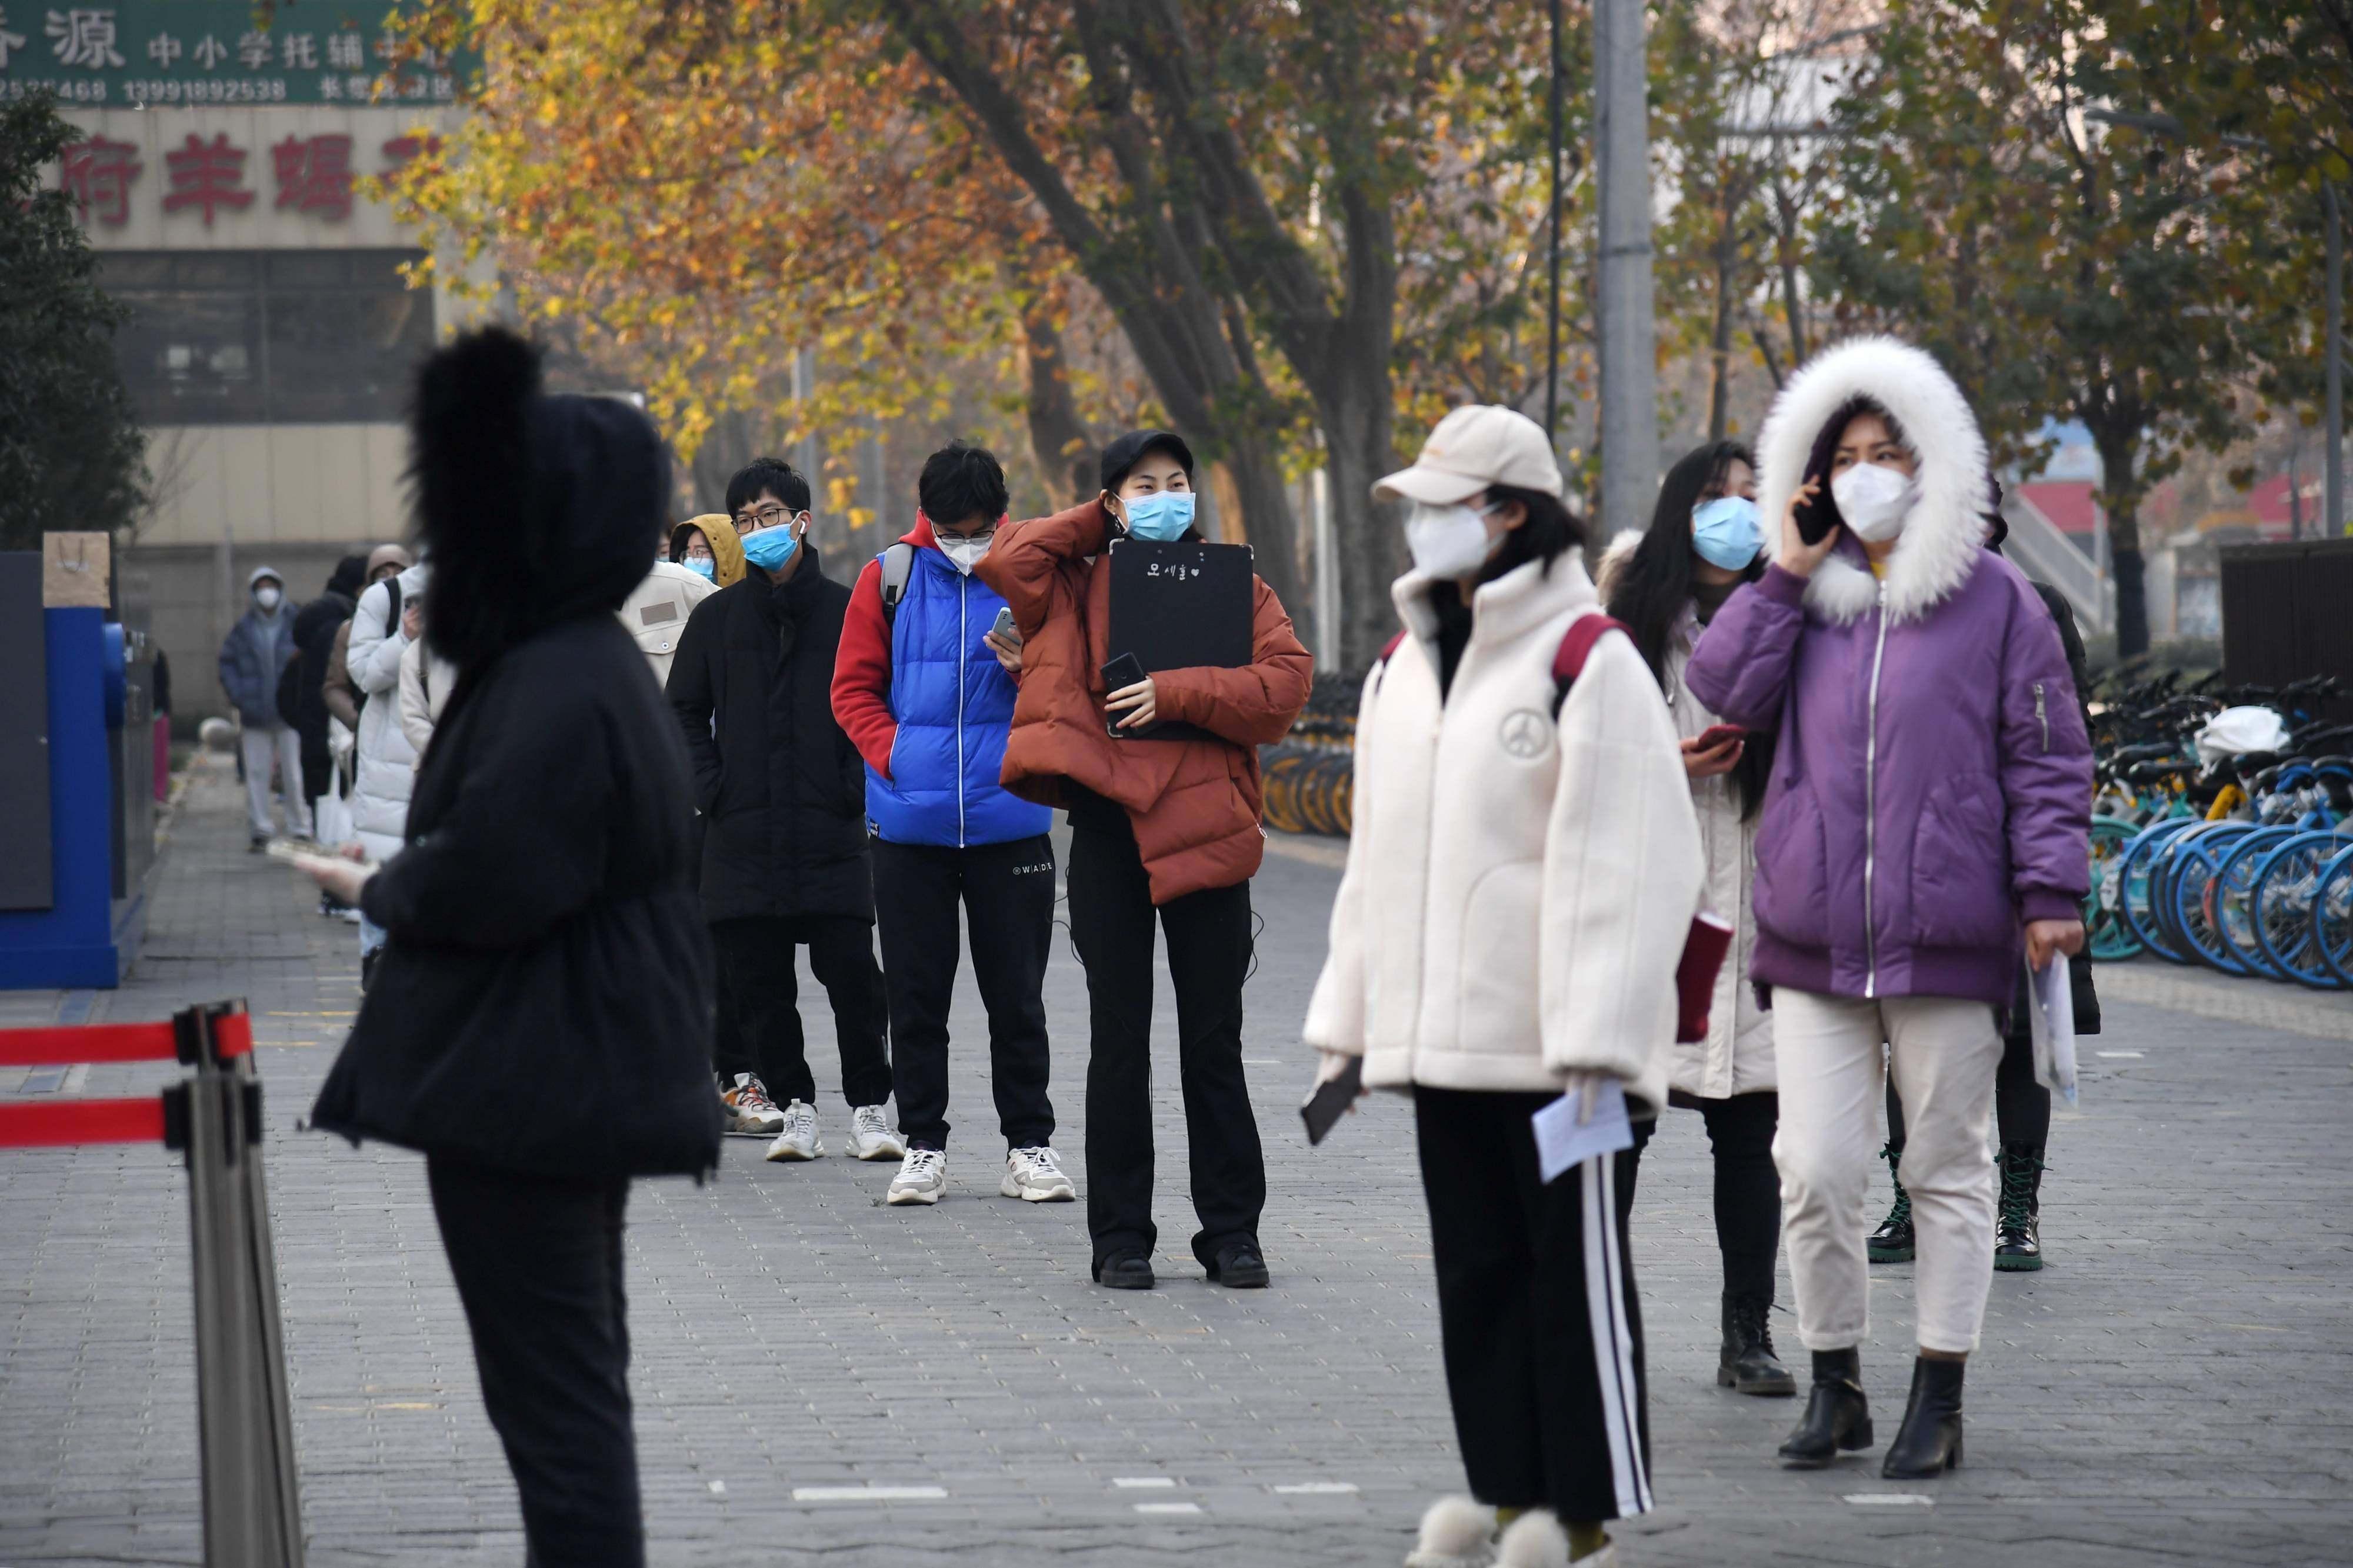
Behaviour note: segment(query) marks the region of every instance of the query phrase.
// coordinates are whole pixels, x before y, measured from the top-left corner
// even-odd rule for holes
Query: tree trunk
[[[2097,423],[2087,420],[2104,467],[2100,500],[2106,515],[2113,582],[2116,594],[2116,625],[2118,658],[2128,658],[2148,651],[2150,637],[2146,591],[2146,573],[2137,517],[2141,493],[2135,469],[2140,434],[2137,417],[2129,414],[2113,414]]]
[[[1734,266],[1737,250],[1731,210],[1725,211],[1715,256],[1715,310],[1711,347],[1712,373],[1708,438],[1711,443],[1723,441],[1727,432],[1731,344],[1734,337]]]
[[[1399,507],[1372,500],[1372,483],[1398,467],[1386,376],[1377,383],[1343,381],[1332,400],[1318,399],[1320,423],[1325,435],[1328,479],[1341,589],[1340,661],[1344,672],[1356,675],[1368,668],[1396,628],[1397,617],[1388,589],[1407,567]]]
[[[1223,462],[1241,513],[1241,527],[1227,536],[1245,538],[1252,549],[1255,569],[1293,616],[1303,626],[1309,606],[1297,571],[1293,511],[1274,445],[1266,439],[1228,437]]]
[[[1058,500],[1076,503],[1097,492],[1097,441],[1081,415],[1069,385],[1060,334],[1054,319],[1053,301],[1040,293],[1030,296],[1023,310],[1028,394],[1028,426],[1033,454],[1047,486]]]

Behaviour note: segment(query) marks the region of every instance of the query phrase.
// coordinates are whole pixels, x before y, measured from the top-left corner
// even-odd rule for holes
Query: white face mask
[[[969,539],[943,534],[936,537],[941,551],[961,574],[968,575],[986,554],[993,540],[993,535],[984,535]]]
[[[277,586],[264,585],[255,590],[254,598],[260,609],[266,614],[274,612],[281,601],[281,592]]]
[[[1410,554],[1417,569],[1432,577],[1460,579],[1476,574],[1501,545],[1502,535],[1490,536],[1483,518],[1493,507],[1479,509],[1467,504],[1439,506],[1416,502],[1404,525]]]
[[[1897,537],[1919,493],[1915,479],[1885,465],[1863,463],[1841,471],[1831,480],[1831,490],[1842,521],[1858,539],[1874,543]]]

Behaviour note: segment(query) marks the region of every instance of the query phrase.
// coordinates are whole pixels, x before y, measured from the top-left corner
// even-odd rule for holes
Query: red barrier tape
[[[0,1066],[34,1066],[175,1059],[176,1052],[175,1030],[171,1021],[0,1030]],[[225,1058],[249,1053],[252,1047],[250,1016],[236,1013],[215,1020],[215,1039],[219,1055]]]
[[[0,1147],[47,1147],[100,1142],[162,1142],[164,1135],[164,1106],[160,1095],[142,1098],[0,1104]]]

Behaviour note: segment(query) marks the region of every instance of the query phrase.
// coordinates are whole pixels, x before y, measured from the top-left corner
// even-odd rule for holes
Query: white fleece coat
[[[713,583],[684,566],[663,561],[657,562],[618,611],[619,619],[648,658],[658,685],[666,685],[679,638],[693,608],[716,589]]]
[[[1699,1099],[1715,1099],[1777,1089],[1772,1015],[1759,1007],[1748,974],[1757,938],[1752,905],[1757,821],[1742,819],[1738,783],[1730,773],[1687,781],[1698,823],[1705,870],[1700,907],[1732,924],[1735,937],[1712,995],[1707,1037],[1702,1041],[1675,1044],[1670,1088]],[[1695,608],[1687,603],[1667,643],[1664,693],[1678,739],[1694,739],[1723,721],[1683,685],[1683,675],[1700,631]],[[1612,541],[1599,569],[1598,590],[1606,603],[1642,534],[1630,530]]]
[[[356,747],[357,766],[351,806],[358,836],[370,859],[381,862],[399,852],[405,841],[405,827],[417,757],[400,724],[398,689],[400,658],[409,643],[396,616],[389,616],[390,595],[381,584],[371,585],[360,596],[350,633],[346,661],[351,681],[367,699],[361,711]],[[428,574],[421,562],[398,574],[404,606],[424,592]]]
[[[1677,1011],[1673,977],[1701,893],[1701,845],[1671,721],[1656,683],[1628,638],[1613,633],[1598,639],[1555,722],[1552,662],[1571,621],[1600,609],[1582,564],[1563,557],[1545,574],[1531,562],[1476,591],[1472,630],[1451,689],[1441,700],[1430,578],[1409,573],[1392,592],[1410,635],[1366,685],[1356,737],[1355,829],[1331,922],[1330,952],[1311,1003],[1304,1038],[1320,1049],[1363,1056],[1366,1086],[1551,1092],[1572,1069],[1607,1070],[1651,1110],[1662,1103]]]

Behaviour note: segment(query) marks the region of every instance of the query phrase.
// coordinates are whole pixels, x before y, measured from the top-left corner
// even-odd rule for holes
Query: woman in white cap
[[[1319,1085],[1360,1064],[1362,1085],[1411,1093],[1436,1261],[1445,1366],[1472,1499],[1446,1498],[1428,1510],[1411,1565],[1499,1563],[1514,1568],[1609,1560],[1605,1522],[1651,1507],[1640,1318],[1624,1231],[1633,1155],[1625,1148],[1544,1180],[1531,1117],[1567,1094],[1574,1117],[1654,1119],[1663,1100],[1676,1021],[1674,973],[1701,894],[1703,855],[1673,724],[1639,651],[1602,610],[1575,548],[1582,542],[1546,437],[1516,411],[1459,407],[1437,426],[1415,467],[1381,479],[1374,494],[1411,503],[1405,527],[1415,566],[1392,589],[1405,627],[1366,681],[1356,737],[1355,831],[1304,1037],[1320,1053]]]

